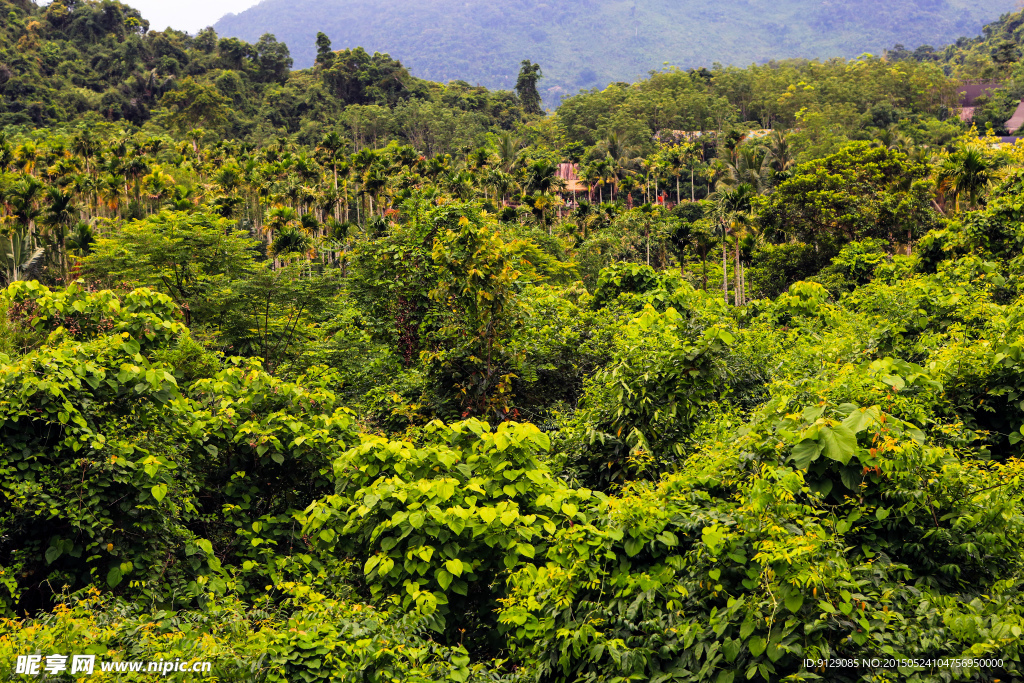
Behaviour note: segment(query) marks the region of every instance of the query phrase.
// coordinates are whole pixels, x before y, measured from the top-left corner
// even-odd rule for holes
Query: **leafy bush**
[[[531,424],[502,423],[493,431],[486,423],[470,420],[448,426],[435,422],[423,429],[421,446],[366,435],[361,443],[334,462],[338,491],[307,508],[304,530],[324,548],[341,550],[361,563],[372,596],[399,595],[403,608],[429,617],[428,623],[454,640],[456,633],[469,632],[472,640],[498,650],[501,646],[488,614],[496,607],[502,576],[544,554],[548,539],[561,526],[586,521],[585,510],[592,493],[584,489],[571,489],[555,477],[541,459],[550,446],[549,437]]]

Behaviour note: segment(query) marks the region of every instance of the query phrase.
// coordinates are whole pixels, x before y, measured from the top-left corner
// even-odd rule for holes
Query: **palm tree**
[[[665,169],[669,174],[675,178],[676,183],[676,203],[681,203],[680,182],[680,178],[687,165],[689,154],[692,150],[692,145],[675,145],[666,149],[662,156]]]
[[[26,226],[15,226],[4,233],[0,231],[0,269],[7,284],[22,279],[25,273],[44,253],[43,248],[34,248],[34,241]]]
[[[490,168],[487,173],[487,184],[494,189],[496,196],[501,198],[502,206],[507,206],[507,194],[512,190],[515,185],[515,181],[512,175],[503,171],[499,168]]]
[[[90,129],[86,128],[77,136],[73,142],[72,147],[73,152],[82,158],[85,164],[85,168],[86,172],[92,174],[94,169],[90,165],[90,160],[99,153],[100,149],[99,141],[95,138]]]
[[[91,252],[95,239],[90,226],[87,222],[80,221],[69,235],[67,239],[67,245],[69,253],[75,256],[80,257],[88,256]]]
[[[588,192],[588,201],[593,203],[593,189],[603,183],[603,181],[598,164],[592,163],[581,166],[579,176],[587,186]]]
[[[614,179],[614,170],[610,159],[606,159],[595,163],[595,169],[598,176],[599,194],[600,203],[604,203],[603,196],[603,187]]]
[[[495,144],[495,150],[498,157],[498,164],[503,171],[510,174],[515,170],[519,160],[519,151],[521,146],[521,142],[509,133],[505,132],[498,137]]]
[[[14,159],[14,152],[8,141],[7,141],[5,133],[0,132],[0,173],[6,171],[8,167]]]
[[[110,215],[119,210],[121,199],[123,195],[122,189],[125,183],[124,176],[111,173],[101,177],[99,187],[100,195],[104,202]]]
[[[526,193],[536,193],[547,194],[553,189],[557,188],[560,184],[564,184],[562,180],[557,177],[558,166],[544,160],[540,160],[532,163],[527,169],[527,174],[525,187]]]
[[[31,141],[27,141],[15,149],[14,157],[15,162],[22,171],[30,175],[34,175],[35,170],[39,154],[36,145]]]
[[[369,205],[370,213],[374,214],[374,199],[377,198],[381,216],[384,214],[384,203],[380,196],[387,186],[388,178],[384,171],[378,167],[374,166],[367,171],[363,180],[363,191],[369,198]],[[470,184],[472,181],[472,174],[468,174]]]
[[[67,273],[66,237],[70,227],[78,222],[80,218],[79,210],[73,205],[73,197],[71,193],[66,193],[55,187],[51,187],[46,191],[47,205],[41,221],[48,229],[46,237],[53,251],[51,255],[55,258],[61,278],[65,277]]]
[[[160,202],[173,192],[174,184],[174,178],[168,174],[163,172],[158,166],[154,165],[153,171],[142,179],[142,184],[145,189],[147,197],[152,203],[152,209],[154,212],[158,210]]]
[[[961,199],[966,199],[966,209],[975,208],[979,203],[979,194],[992,182],[994,175],[994,165],[986,156],[980,145],[970,144],[961,147],[944,158],[936,175],[939,190],[945,196],[952,196],[955,200],[955,208],[959,212]]]
[[[289,226],[281,230],[274,239],[270,248],[270,252],[272,256],[277,257],[290,253],[305,253],[312,247],[313,241],[309,235],[293,226]]]
[[[131,179],[133,186],[134,198],[137,203],[140,199],[139,179],[149,172],[149,166],[143,157],[137,153],[133,153],[128,158],[120,170],[121,174],[125,176],[126,182]],[[126,195],[127,193],[127,184],[126,186]]]
[[[322,159],[331,166],[333,174],[333,186],[336,195],[338,191],[338,164],[343,156],[347,141],[335,132],[331,132],[324,137],[317,149],[320,154]],[[341,220],[337,213],[339,204],[335,206],[335,220]]]
[[[760,239],[760,232],[756,224],[756,218],[753,211],[735,213],[731,218],[730,235],[733,239],[734,255],[734,301],[736,306],[740,306],[746,303],[744,264],[744,253],[753,249]]]
[[[787,134],[780,130],[775,130],[771,135],[768,146],[768,164],[773,174],[773,180],[777,181],[780,176],[784,178],[788,176],[791,169],[796,163],[789,141]]]
[[[585,200],[581,200],[573,213],[573,217],[583,232],[582,239],[585,242],[589,237],[590,231],[602,225],[604,221],[604,215],[599,211],[592,204]]]
[[[636,188],[637,184],[635,177],[631,174],[624,175],[618,183],[618,186],[621,191],[625,192],[628,209],[633,209],[633,204],[632,191]]]
[[[900,131],[895,124],[892,124],[885,129],[880,130],[876,136],[872,146],[884,147],[888,149],[897,149],[905,151],[913,147],[913,140]]]
[[[613,193],[617,191],[620,177],[628,173],[639,161],[639,150],[635,145],[631,144],[626,135],[618,131],[612,131],[597,145],[597,149],[605,154],[607,159],[611,161],[611,177],[614,187]]]
[[[720,183],[717,192],[708,198],[714,202],[714,213],[721,230],[723,261],[723,298],[728,305],[728,239],[731,234],[739,236],[743,231],[744,226],[751,220],[751,200],[756,194],[755,188],[748,183],[742,183],[732,186]],[[739,262],[739,244],[737,240],[736,247],[736,261]],[[736,291],[736,304],[740,306],[739,292]]]
[[[743,145],[731,151],[723,148],[719,161],[723,173],[720,183],[732,187],[745,183],[751,185],[759,194],[768,188],[769,183],[768,178],[770,170],[769,157],[765,148],[761,146]]]
[[[466,163],[466,167],[475,171],[479,171],[487,167],[490,163],[490,154],[487,148],[482,147],[472,150],[467,156]]]
[[[35,221],[41,213],[39,206],[39,200],[45,185],[32,176],[26,175],[7,192],[7,202],[11,208],[11,212],[16,222],[27,228],[30,233],[35,233]]]

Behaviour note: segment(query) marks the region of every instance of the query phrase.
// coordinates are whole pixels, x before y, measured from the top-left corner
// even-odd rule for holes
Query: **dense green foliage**
[[[921,45],[911,52],[901,44],[886,52],[891,60],[911,60],[923,63],[941,64],[946,73],[967,82],[984,83],[996,86],[995,90],[981,96],[976,103],[973,119],[980,130],[991,127],[997,135],[1013,135],[1020,131],[1006,129],[1005,124],[1011,117],[1024,95],[1024,74],[1021,70],[1020,60],[1024,46],[1024,13],[1019,10],[1002,15],[997,21],[985,26],[981,35],[974,38],[962,37],[943,48],[936,49],[929,45]]]
[[[263,41],[264,56],[175,79],[140,126],[101,112],[57,112],[48,126],[30,126],[15,105],[0,141],[0,658],[0,675],[13,678],[20,654],[94,654],[110,660],[207,660],[214,668],[199,680],[402,682],[791,681],[1021,681],[1024,622],[1024,255],[1024,145],[1002,146],[946,116],[954,83],[931,61],[866,59],[654,74],[646,81],[573,97],[554,115],[535,113],[537,64],[522,62],[516,95],[417,82],[387,57],[333,48],[322,34],[313,70],[288,73],[281,44]],[[271,124],[243,107],[262,107],[289,87],[341,110],[420,118],[399,128],[298,116],[294,124]],[[53,104],[74,90],[69,81],[21,72]],[[27,24],[54,49],[90,49],[88,40]],[[456,90],[485,109],[474,129],[457,122]],[[107,33],[100,43],[157,45],[170,34]],[[805,660],[928,659],[896,665],[827,666]],[[254,89],[231,105],[221,87],[224,73]],[[582,187],[566,188],[558,164],[577,163]],[[70,13],[122,12],[116,3],[80,3]],[[139,680],[150,675],[98,671],[96,679]],[[58,9],[16,9],[23,24]]]
[[[293,72],[289,48],[268,32],[249,44],[234,38],[220,38],[209,28],[193,36],[171,29],[154,32],[137,11],[112,0],[63,0],[40,7],[31,2],[1,0],[0,17],[0,125],[52,125],[82,117],[127,122],[141,127],[148,122],[186,134],[207,134],[260,142],[299,132],[307,142],[317,140],[330,128],[341,128],[357,146],[374,145],[391,137],[417,141],[426,134],[434,138],[437,152],[478,143],[488,130],[510,129],[521,117],[519,101],[510,91],[493,93],[460,81],[445,86],[413,78],[401,64],[388,56],[355,49],[331,52],[329,40],[324,47],[327,57],[314,69]]]
[[[214,27],[218,33],[252,41],[270,30],[291,47],[299,66],[313,64],[315,35],[322,31],[339,44],[360,45],[396,56],[422,77],[440,81],[460,79],[494,88],[509,89],[516,83],[515,66],[528,57],[545,67],[541,90],[548,106],[555,107],[562,97],[614,82],[633,81],[667,62],[685,68],[711,67],[713,63],[740,65],[801,57],[824,59],[837,56],[853,58],[865,52],[878,54],[894,43],[942,45],[964,35],[975,35],[983,23],[1015,7],[1007,0],[921,2],[913,0],[880,3],[863,0],[842,3],[801,0],[767,3],[724,2],[710,7],[684,6],[665,0],[642,3],[623,0],[599,0],[559,3],[430,0],[422,2],[350,0],[267,0],[236,15],[225,16]]]

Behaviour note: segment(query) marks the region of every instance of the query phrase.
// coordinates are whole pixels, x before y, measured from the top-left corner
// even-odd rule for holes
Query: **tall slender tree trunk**
[[[723,299],[727,306],[728,302],[728,279],[727,264],[728,266],[727,257],[727,243],[725,230],[723,225],[723,241],[722,245],[723,263],[723,281],[722,285],[723,291]]]
[[[741,267],[740,271],[741,275],[741,283],[743,295],[743,299],[744,305],[747,303],[746,292],[745,267],[741,262]]]
[[[340,213],[341,209],[340,202],[337,201],[338,193],[337,166],[336,168],[336,162],[333,167],[333,174],[335,198],[334,210],[333,211],[335,221],[340,222]]]
[[[734,288],[734,304],[738,307],[743,305],[742,294],[742,289],[740,267],[739,239],[737,238],[736,242],[735,253],[734,276],[735,281]]]

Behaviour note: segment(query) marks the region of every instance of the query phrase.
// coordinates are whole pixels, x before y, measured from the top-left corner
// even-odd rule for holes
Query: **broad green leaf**
[[[740,630],[740,636],[741,640],[745,640],[755,629],[755,625],[753,621],[752,616],[748,613],[747,617],[741,625]]]
[[[855,434],[846,426],[840,424],[830,427],[822,427],[819,432],[819,440],[823,446],[823,451],[826,456],[847,465],[857,449],[857,440]]]
[[[162,501],[166,495],[168,489],[167,485],[163,484],[159,484],[151,488],[151,493],[154,498],[158,503]]]
[[[466,522],[462,518],[457,516],[453,514],[448,520],[447,524],[452,531],[457,535],[461,533],[466,526]]]
[[[108,572],[106,579],[108,586],[112,588],[116,587],[122,580],[122,573],[119,567],[112,567]]]
[[[841,423],[855,434],[857,434],[878,421],[878,412],[877,408],[858,408],[853,411]]]
[[[790,458],[796,468],[806,469],[810,463],[817,459],[823,446],[817,441],[810,439],[804,439],[793,448]]]
[[[642,539],[630,538],[625,541],[624,546],[627,554],[631,557],[637,555],[642,550],[644,543]]]
[[[507,510],[501,514],[500,519],[501,523],[505,526],[510,526],[517,520],[519,516],[517,510]]]
[[[802,412],[802,416],[805,421],[809,423],[815,422],[824,412],[826,406],[823,405],[819,406],[812,406],[805,408]]]

